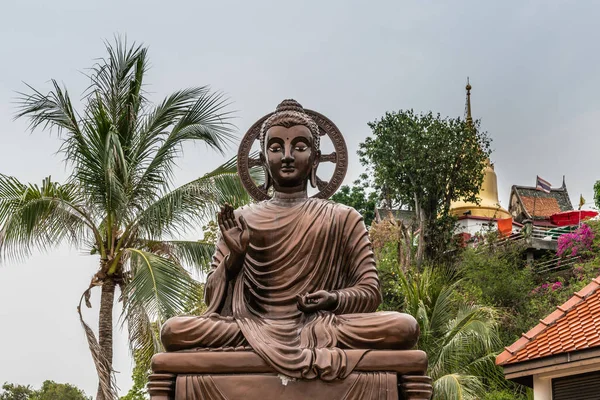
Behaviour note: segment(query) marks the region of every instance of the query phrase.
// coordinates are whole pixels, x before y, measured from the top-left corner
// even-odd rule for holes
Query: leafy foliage
[[[367,194],[368,184],[360,180],[356,180],[352,187],[345,185],[340,188],[331,198],[332,201],[352,207],[362,215],[364,222],[367,227],[370,227],[375,218],[375,209],[377,205],[378,196],[377,192],[372,191]]]
[[[148,377],[150,373],[150,367],[144,355],[140,356],[138,354],[134,354],[134,368],[132,374],[133,381],[133,385],[125,396],[120,397],[120,400],[147,400],[148,398],[146,390],[146,385],[148,381]]]
[[[449,244],[453,229],[454,221],[449,214],[451,202],[461,199],[468,201],[478,201],[477,196],[483,179],[485,163],[490,153],[490,140],[486,134],[477,129],[477,124],[472,127],[459,118],[443,118],[430,112],[426,114],[416,114],[411,110],[401,110],[397,112],[388,112],[380,119],[369,124],[373,135],[360,144],[359,154],[362,164],[366,166],[373,175],[376,188],[381,191],[383,199],[388,203],[388,207],[411,206],[419,217],[422,240],[419,244],[418,261],[422,259],[423,249],[431,260],[444,253]]]
[[[484,395],[490,380],[497,384],[504,380],[494,363],[496,352],[501,348],[497,330],[498,316],[495,308],[464,302],[454,296],[454,292],[460,283],[442,270],[426,267],[421,274],[415,271],[399,274],[401,287],[405,297],[404,310],[417,318],[422,332],[417,346],[428,353],[429,361],[428,373],[434,381],[434,399],[479,399]]]
[[[28,385],[21,385],[9,383],[5,382],[2,386],[2,391],[0,394],[0,400],[28,400],[35,391]]]
[[[600,274],[600,240],[597,234],[600,230],[600,222],[589,220],[577,235],[570,233],[564,235],[563,246],[559,246],[558,251],[570,255],[572,248],[564,244],[569,243],[577,248],[577,254],[582,255],[580,261],[570,268],[548,273],[539,274],[527,264],[524,253],[525,245],[513,242],[495,243],[493,238],[486,237],[487,246],[465,251],[457,263],[464,278],[458,288],[458,293],[468,302],[476,302],[496,306],[500,313],[500,338],[503,346],[508,346],[520,337],[522,332],[527,332],[553,311]],[[524,395],[520,386],[507,383],[509,387],[490,391],[484,398],[489,400],[519,398]]]
[[[458,267],[465,278],[459,288],[461,294],[467,301],[478,302],[498,307],[501,312],[501,324],[500,335],[503,346],[509,346],[523,334],[538,324],[539,320],[545,317],[566,301],[577,291],[581,289],[600,273],[600,260],[597,255],[600,254],[600,241],[596,234],[600,227],[598,223],[589,221],[586,228],[580,228],[585,234],[576,235],[568,233],[562,236],[569,238],[579,237],[584,239],[586,245],[580,248],[583,258],[569,269],[539,274],[525,261],[524,244],[506,242],[500,246],[493,243],[483,248],[469,249],[464,252],[458,262]],[[563,248],[568,250],[568,246],[559,246],[558,252]],[[575,241],[575,245],[580,246],[583,241]],[[571,243],[570,239],[564,243]]]
[[[596,181],[593,188],[594,192],[594,202],[597,208],[600,208],[600,181]]]
[[[14,177],[0,175],[0,256],[4,259],[24,258],[34,250],[49,250],[66,242],[98,257],[98,270],[81,298],[90,307],[89,297],[95,288],[103,286],[98,339],[82,319],[100,381],[98,399],[116,398],[114,382],[109,378],[112,370],[112,312],[115,287],[120,286],[123,303],[123,321],[128,327],[132,351],[138,357],[149,357],[161,348],[154,325],[198,302],[200,290],[184,266],[205,269],[213,249],[211,243],[171,240],[186,230],[200,226],[213,216],[223,201],[238,206],[251,201],[237,177],[235,158],[201,177],[180,187],[173,187],[174,168],[185,143],[201,141],[210,149],[222,153],[233,137],[227,99],[205,86],[177,91],[155,106],[149,103],[143,90],[148,61],[146,48],[117,39],[114,45],[106,44],[107,56],[93,66],[89,75],[90,85],[84,94],[82,112],[75,112],[68,92],[53,80],[51,92],[45,94],[29,86],[30,92],[21,94],[17,117],[27,117],[32,128],[57,129],[61,141],[60,150],[71,173],[65,184],[54,182],[48,177],[40,185],[24,184]]]
[[[464,252],[459,264],[460,271],[465,278],[461,286],[465,290],[472,294],[472,299],[497,307],[519,309],[523,306],[523,293],[527,293],[533,287],[534,277],[533,271],[529,268],[523,255],[524,244],[507,242],[504,246],[498,247],[491,246],[486,248],[468,249]]]
[[[91,396],[86,396],[84,392],[78,388],[70,384],[62,383],[57,383],[53,381],[47,380],[43,382],[42,387],[38,390],[34,390],[28,384],[27,386],[10,384],[6,383],[2,386],[2,393],[0,393],[0,400],[54,400],[58,399],[65,400],[91,400]]]
[[[504,387],[504,381],[501,371],[496,367],[494,362],[497,351],[502,348],[498,334],[498,312],[495,308],[467,301],[459,295],[457,290],[462,282],[455,271],[438,266],[434,268],[427,266],[421,271],[414,268],[402,269],[394,252],[397,248],[393,245],[384,247],[378,254],[378,267],[388,278],[383,290],[385,309],[397,309],[412,315],[417,319],[421,332],[417,347],[427,352],[429,360],[428,374],[434,380],[434,399],[480,399],[485,395],[487,386]],[[395,303],[400,308],[392,308]]]

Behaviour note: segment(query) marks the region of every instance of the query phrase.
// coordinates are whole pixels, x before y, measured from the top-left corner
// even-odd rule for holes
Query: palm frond
[[[447,322],[446,333],[440,339],[437,351],[432,355],[430,367],[433,375],[437,376],[448,371],[465,371],[465,367],[473,360],[489,354],[493,354],[501,345],[495,329],[497,316],[494,310],[490,308],[476,305],[464,305],[458,309],[454,318]]]
[[[248,193],[240,181],[237,171],[238,167],[237,162],[237,157],[234,157],[229,160],[214,170],[202,176],[200,180],[206,185],[207,189],[211,189],[215,197],[218,204],[222,204],[227,203],[236,208],[250,203],[252,200]],[[264,183],[264,170],[260,167],[252,167],[249,173],[258,185]],[[257,154],[252,154],[251,157],[257,157]]]
[[[444,285],[438,285],[439,289],[435,290],[434,291],[431,296],[431,323],[430,328],[432,332],[437,335],[440,335],[446,332],[448,320],[451,319],[453,311],[455,311],[455,306],[454,297],[456,288],[460,281],[457,281],[450,284]]]
[[[152,356],[157,353],[164,351],[160,338],[160,324],[150,320],[148,315],[142,307],[126,302],[128,306],[126,317],[123,322],[127,324],[130,350],[136,362],[136,367],[145,370],[149,370]]]
[[[194,292],[197,288],[198,283],[192,279],[188,272],[174,261],[143,250],[131,248],[124,251],[129,252],[131,279],[124,288],[124,298],[127,302],[126,310],[134,309],[130,307],[139,307],[148,315],[149,320],[162,322],[167,318],[181,313],[189,302],[195,300]]]
[[[434,394],[432,400],[444,400],[448,399],[459,400],[475,400],[480,399],[485,392],[485,389],[478,377],[453,373],[445,375],[437,379],[433,383]]]
[[[418,345],[419,349],[426,351],[429,359],[428,375],[434,380],[434,399],[477,399],[482,397],[484,385],[499,375],[494,363],[495,352],[501,347],[496,328],[498,316],[494,308],[464,303],[455,294],[457,286],[460,282],[453,271],[446,271],[442,268],[427,267],[422,272],[398,270],[399,283],[404,299],[405,310],[416,318],[421,328],[421,334]]]
[[[136,185],[135,192],[147,192],[147,187],[155,191],[162,189],[171,181],[176,158],[181,155],[184,143],[190,141],[202,141],[210,148],[222,153],[227,143],[233,139],[233,127],[230,122],[231,112],[223,111],[229,104],[221,93],[211,92],[207,86],[177,93],[164,101],[147,119],[137,154],[140,160],[144,160],[145,169],[139,173],[140,177]],[[165,130],[173,124],[171,131],[166,135]]]
[[[177,240],[163,241],[139,240],[139,247],[149,252],[168,258],[181,265],[195,268],[201,272],[207,272],[211,262],[215,250],[215,246],[211,243],[200,241],[181,241]]]
[[[109,57],[100,59],[92,68],[88,76],[91,82],[86,92],[86,96],[88,100],[88,112],[101,104],[107,111],[111,120],[115,126],[119,126],[119,122],[127,121],[127,112],[138,111],[143,99],[141,96],[142,80],[144,73],[147,69],[147,49],[140,45],[133,44],[129,47],[126,40],[121,40],[117,38],[114,44],[104,43]],[[128,130],[125,134],[132,132]]]
[[[85,212],[80,194],[75,185],[61,185],[45,178],[41,186],[21,184],[16,178],[0,175],[0,255],[4,258],[19,259],[29,255],[33,249],[47,250],[66,240],[70,243],[76,245],[80,244],[93,233],[94,227]]]
[[[81,157],[71,153],[72,158],[80,158],[76,172],[80,181],[96,194],[94,198],[99,207],[116,218],[126,210],[129,195],[133,189],[132,172],[137,166],[132,165],[134,145],[137,141],[140,116],[146,101],[142,91],[143,77],[147,67],[147,49],[135,44],[128,48],[126,41],[117,40],[114,45],[106,44],[108,58],[102,59],[93,67],[89,76],[91,82],[86,95],[87,103],[85,117],[86,150],[82,153],[87,157]],[[82,149],[74,147],[73,150],[80,153]]]
[[[175,236],[180,236],[185,229],[193,228],[204,220],[209,218],[216,210],[216,200],[211,192],[201,182],[193,181],[168,193],[140,213],[136,221],[127,230],[125,235],[139,236],[159,239],[166,235]]]
[[[250,203],[250,199],[242,184],[236,172],[236,160],[232,159],[213,171],[206,174],[200,178],[174,190],[168,193],[141,212],[137,219],[127,231],[132,232],[139,232],[139,236],[158,239],[165,235],[178,236],[185,228],[195,228],[201,223],[213,217],[220,206],[226,202],[235,206],[239,206]]]
[[[64,130],[73,135],[78,135],[80,132],[79,124],[77,115],[74,110],[67,89],[63,90],[55,80],[51,80],[54,90],[45,95],[28,84],[25,85],[32,91],[30,94],[22,93],[18,93],[19,97],[17,98],[18,110],[15,119],[26,116],[30,118],[30,129],[34,130],[38,127],[47,128],[57,128],[60,132]]]

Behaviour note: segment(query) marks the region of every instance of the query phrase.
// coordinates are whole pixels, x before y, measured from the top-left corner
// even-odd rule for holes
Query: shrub
[[[557,251],[557,256],[562,257],[572,257],[584,255],[587,255],[591,249],[595,236],[594,232],[588,224],[582,224],[578,229],[573,232],[563,234],[558,238]]]

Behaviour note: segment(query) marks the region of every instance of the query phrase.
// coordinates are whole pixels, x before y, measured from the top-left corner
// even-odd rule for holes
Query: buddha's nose
[[[290,163],[294,161],[294,158],[291,152],[291,149],[289,150],[286,149],[283,155],[282,160],[283,163]]]

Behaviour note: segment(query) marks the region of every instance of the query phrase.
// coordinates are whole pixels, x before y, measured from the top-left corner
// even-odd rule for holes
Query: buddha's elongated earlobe
[[[317,188],[317,170],[319,163],[321,152],[317,150],[316,154],[315,159],[313,163],[313,166],[310,173],[310,178],[309,176],[310,183],[313,188]]]
[[[266,191],[270,188],[272,184],[270,175],[268,169],[265,167],[263,167],[265,178],[263,186],[263,189]]]
[[[310,175],[310,183],[313,188],[316,188],[317,186],[317,166],[319,165],[315,165],[312,169]]]
[[[263,152],[260,152],[259,157],[261,162],[263,166],[264,175],[264,179],[263,190],[267,191],[271,187],[272,183],[268,168],[266,161],[266,158]]]

